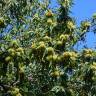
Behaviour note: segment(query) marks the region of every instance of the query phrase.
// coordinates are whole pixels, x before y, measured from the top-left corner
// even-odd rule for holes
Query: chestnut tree
[[[96,26],[96,14],[93,14],[92,18],[82,21],[79,27],[76,24],[76,20],[72,17],[70,16],[71,12],[71,8],[74,4],[74,0],[56,0],[58,5],[58,9],[57,7],[52,8],[51,0],[0,0],[0,96],[95,96],[96,94],[96,51],[91,49],[85,48],[83,50],[79,51],[75,50],[74,47],[78,41],[84,41],[85,36],[88,31],[92,30],[95,34]]]

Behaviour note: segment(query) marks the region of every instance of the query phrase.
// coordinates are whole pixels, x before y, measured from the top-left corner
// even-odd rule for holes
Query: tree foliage
[[[76,22],[74,18],[70,16],[71,8],[74,3],[73,0],[57,0],[58,5],[58,9],[53,9],[49,6],[51,6],[51,0],[1,0],[0,3],[0,96],[95,96],[96,94],[96,51],[86,48],[79,52],[74,49],[74,45],[79,41],[84,39],[85,34],[92,28],[95,33],[96,19],[96,14],[93,14],[93,17],[89,20],[82,21],[79,27],[77,27]]]

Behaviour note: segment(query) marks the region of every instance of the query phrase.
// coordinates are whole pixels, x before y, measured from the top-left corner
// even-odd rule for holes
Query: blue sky
[[[94,12],[96,12],[96,0],[74,0],[75,5],[73,6],[72,11],[73,12],[72,15],[75,16],[78,21],[79,22],[84,19],[91,17]]]
[[[81,21],[85,19],[91,18],[93,13],[96,13],[96,0],[74,0],[75,4],[72,9],[72,16],[75,16],[77,22],[79,25],[80,21]],[[89,48],[94,48],[95,45],[96,47],[96,34],[95,37],[93,32],[89,32],[88,34],[87,32],[86,41],[87,41],[86,44],[88,47]],[[81,50],[82,46],[81,46],[79,46],[78,50],[80,48]],[[83,43],[81,43],[81,45],[83,45]],[[80,42],[78,43],[80,44]]]

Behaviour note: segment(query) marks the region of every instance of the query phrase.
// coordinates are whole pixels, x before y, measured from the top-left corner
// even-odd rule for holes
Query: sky
[[[92,14],[96,12],[96,0],[74,0],[74,4],[75,3],[72,8],[72,15],[76,17],[77,21],[79,22],[84,19],[89,18],[93,15]]]
[[[95,14],[96,12],[96,0],[74,0],[74,4],[75,3],[73,7],[72,8],[72,17],[73,15],[76,19],[78,25],[79,24],[81,23],[79,22],[85,19],[91,18],[94,12]],[[89,48],[93,48],[93,50],[96,45],[96,34],[95,36],[93,32],[90,32],[86,34],[86,42],[87,40],[86,44],[88,47]],[[80,45],[78,49],[82,49],[83,48],[83,43],[80,44],[82,45],[81,47]],[[79,44],[78,45],[81,43],[79,41]],[[76,45],[75,49],[77,47]]]

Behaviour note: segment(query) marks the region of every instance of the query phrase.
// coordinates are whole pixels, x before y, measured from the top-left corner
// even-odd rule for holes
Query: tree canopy
[[[82,21],[79,27],[76,24],[76,20],[72,17],[70,16],[71,10],[70,10],[73,5],[74,5],[74,1],[72,0],[57,0],[58,6],[58,8],[51,8],[51,0],[0,0],[0,96],[95,96],[96,94],[96,51],[91,49],[86,48],[80,51],[75,50],[74,47],[78,41],[84,41],[86,33],[90,31],[91,29],[95,34],[96,28],[96,14],[93,14],[92,18]]]

